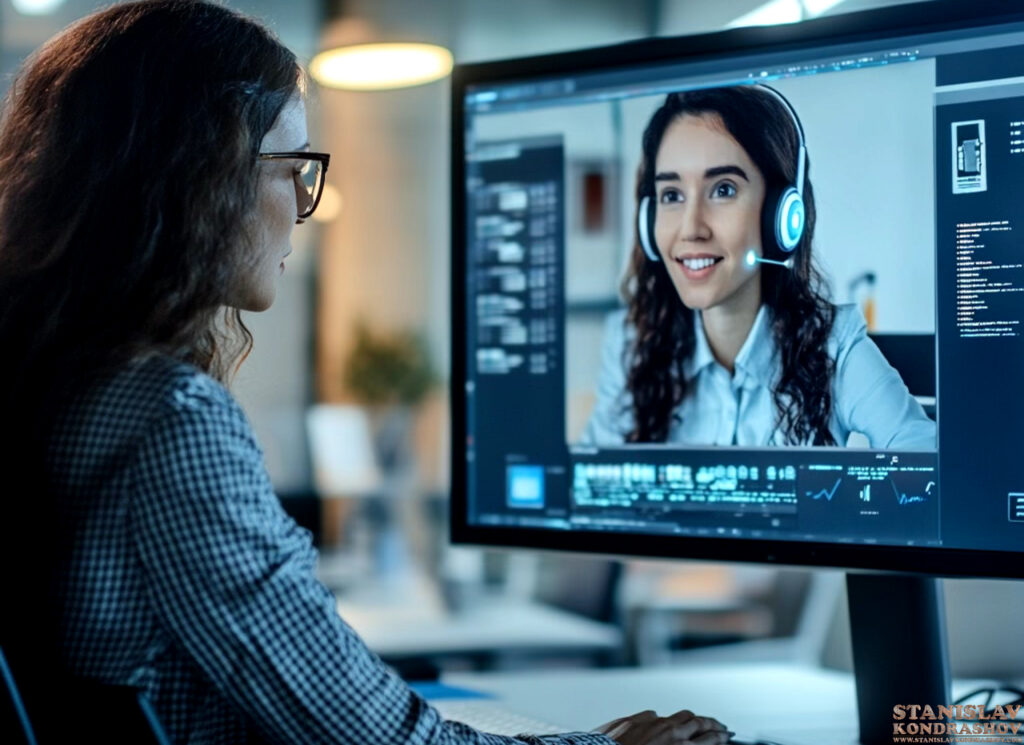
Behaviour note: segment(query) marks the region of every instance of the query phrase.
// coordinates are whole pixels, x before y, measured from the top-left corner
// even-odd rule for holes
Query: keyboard
[[[565,733],[571,729],[516,713],[491,700],[481,699],[443,699],[430,702],[447,720],[458,721],[469,725],[479,731],[498,735],[513,736],[521,734],[532,734],[539,735]],[[757,738],[747,739],[730,739],[730,745],[780,745],[774,741]]]
[[[443,699],[431,701],[431,705],[435,707],[446,719],[465,723],[480,731],[494,734],[510,736],[521,734],[533,734],[540,735],[567,732],[568,728],[519,714],[509,710],[491,700],[471,699]]]

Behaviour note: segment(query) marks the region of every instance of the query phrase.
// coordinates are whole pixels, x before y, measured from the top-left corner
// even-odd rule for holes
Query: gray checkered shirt
[[[174,742],[195,744],[244,742],[503,745],[525,741],[548,744],[609,745],[610,739],[594,734],[511,738],[486,734],[443,718],[373,654],[337,614],[333,596],[313,576],[316,557],[309,535],[283,512],[266,473],[262,452],[240,407],[223,386],[191,366],[158,356],[131,365],[86,390],[62,416],[51,440],[49,463],[73,538],[69,563],[62,568],[62,654],[71,673],[107,683],[144,687]]]

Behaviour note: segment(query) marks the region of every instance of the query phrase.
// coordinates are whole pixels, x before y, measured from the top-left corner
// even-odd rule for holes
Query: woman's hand
[[[688,710],[682,710],[668,717],[658,717],[654,711],[648,710],[634,715],[614,720],[596,728],[594,732],[607,735],[621,745],[717,745],[722,745],[730,739],[734,733],[727,730],[724,725],[712,718],[698,716]]]

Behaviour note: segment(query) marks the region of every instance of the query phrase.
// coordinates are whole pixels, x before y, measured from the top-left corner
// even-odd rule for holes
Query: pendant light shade
[[[333,48],[317,54],[310,63],[310,74],[322,85],[334,88],[353,90],[378,90],[400,88],[428,83],[446,77],[451,71],[453,64],[452,54],[444,47],[421,43],[369,43]]]

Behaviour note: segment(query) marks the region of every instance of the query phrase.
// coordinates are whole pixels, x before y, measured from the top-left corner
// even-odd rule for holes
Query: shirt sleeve
[[[240,408],[223,388],[209,378],[197,378],[175,392],[173,407],[156,422],[138,451],[131,516],[133,537],[146,577],[152,605],[170,631],[214,685],[268,741],[284,743],[407,743],[411,745],[507,745],[525,740],[481,733],[463,724],[446,721],[371,652],[337,614],[333,596],[314,576],[315,555],[308,534],[285,514],[273,492],[263,464],[262,453]],[[573,733],[562,736],[525,739],[543,745],[609,745],[612,741],[600,735]]]
[[[891,366],[867,334],[866,324],[858,309],[847,308],[845,313],[835,321],[843,326],[836,361],[836,401],[840,420],[846,430],[864,433],[873,449],[932,450],[936,448],[936,424],[925,413],[921,405],[910,393],[898,372]]]
[[[616,311],[606,318],[602,342],[601,361],[596,393],[596,403],[581,437],[581,444],[592,445],[614,445],[623,443],[628,432],[632,428],[623,357],[626,342],[625,311]]]

